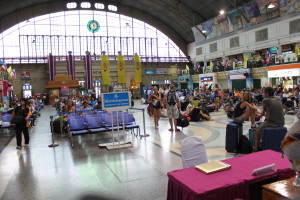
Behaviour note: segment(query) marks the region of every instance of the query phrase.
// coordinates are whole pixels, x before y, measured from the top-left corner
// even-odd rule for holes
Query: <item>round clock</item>
[[[90,20],[87,25],[88,30],[91,32],[96,32],[100,29],[100,25],[98,21],[94,20]]]

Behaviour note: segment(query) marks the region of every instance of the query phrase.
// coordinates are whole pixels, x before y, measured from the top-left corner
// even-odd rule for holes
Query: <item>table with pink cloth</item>
[[[231,169],[207,175],[193,167],[174,171],[167,174],[169,178],[167,199],[172,200],[191,200],[195,199],[216,200],[231,200],[237,198],[243,199],[245,200],[250,199],[250,186],[269,179],[281,180],[293,177],[295,175],[294,171],[290,168],[290,162],[285,158],[281,158],[281,153],[270,150],[267,150],[258,152],[234,158],[223,160],[222,161],[231,165]],[[252,176],[251,173],[254,169],[269,165],[275,163],[277,167],[277,171],[261,176]]]

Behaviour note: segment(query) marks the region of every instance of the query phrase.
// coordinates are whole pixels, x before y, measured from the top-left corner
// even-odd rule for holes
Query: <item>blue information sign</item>
[[[117,110],[120,108],[126,108],[130,107],[131,103],[130,99],[129,92],[121,92],[119,93],[102,93],[102,109],[112,109]]]

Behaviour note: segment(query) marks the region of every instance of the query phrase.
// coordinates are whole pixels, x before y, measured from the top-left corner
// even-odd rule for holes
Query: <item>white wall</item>
[[[195,61],[196,54],[195,49],[195,42],[191,43],[187,45],[188,56],[190,56],[192,62]]]
[[[201,45],[196,45],[194,49],[194,55],[197,47],[202,47],[203,51],[203,54],[195,57],[195,62],[201,61],[205,61],[217,58],[236,54],[243,53],[247,50],[258,50],[277,46],[278,47],[282,45],[291,43],[295,43],[300,41],[300,33],[293,34],[289,34],[290,22],[297,19],[300,19],[300,15],[293,17],[284,19],[278,22],[278,21],[271,24],[268,24],[264,26],[240,33],[232,34],[229,36],[224,38],[213,40],[209,40],[205,43],[204,41]],[[268,29],[268,40],[261,42],[255,42],[255,32],[266,28]],[[230,38],[237,37],[238,35],[240,46],[236,48],[230,48]],[[209,48],[211,43],[217,43],[217,47],[218,51],[210,54]]]

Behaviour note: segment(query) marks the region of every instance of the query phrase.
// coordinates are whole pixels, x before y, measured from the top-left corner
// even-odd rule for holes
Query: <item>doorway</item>
[[[245,88],[246,88],[246,79],[241,79],[239,80],[232,80],[232,89],[241,90]]]

